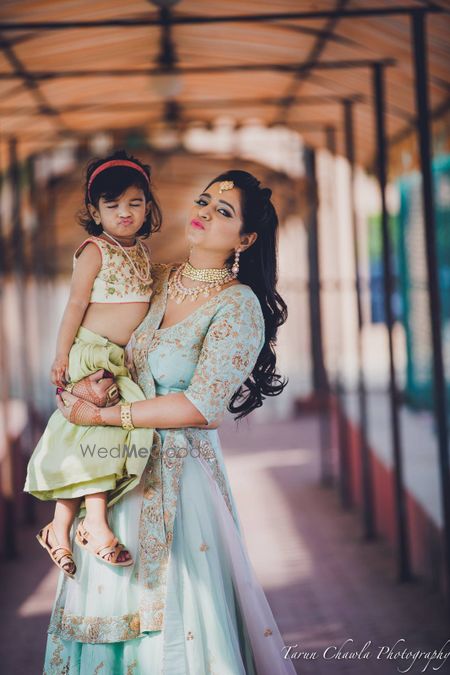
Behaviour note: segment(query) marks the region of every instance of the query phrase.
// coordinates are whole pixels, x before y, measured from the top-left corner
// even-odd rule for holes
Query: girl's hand
[[[56,395],[56,402],[59,410],[68,421],[79,426],[95,426],[103,424],[100,408],[85,400],[81,399],[66,391]]]
[[[57,355],[54,360],[51,369],[51,380],[54,385],[62,387],[70,380],[68,367],[69,365],[69,360],[68,355],[62,356]]]
[[[101,369],[77,382],[72,389],[72,393],[79,398],[83,399],[90,402],[99,407],[108,407],[118,404],[120,400],[120,393],[114,379],[108,371]]]

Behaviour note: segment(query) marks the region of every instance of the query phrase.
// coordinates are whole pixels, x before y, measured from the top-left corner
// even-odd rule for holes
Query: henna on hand
[[[69,421],[74,424],[81,426],[94,426],[103,424],[101,414],[101,410],[87,401],[80,399],[75,402],[70,410]]]
[[[76,396],[97,406],[104,407],[107,398],[97,394],[92,384],[89,379],[85,378],[76,383],[72,389],[72,393]]]

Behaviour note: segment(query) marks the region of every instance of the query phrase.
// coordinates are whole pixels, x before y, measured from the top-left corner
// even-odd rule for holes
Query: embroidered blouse
[[[89,242],[95,244],[100,252],[102,260],[101,268],[93,284],[90,299],[90,303],[116,303],[149,302],[151,295],[153,281],[151,275],[147,282],[143,282],[137,275],[134,267],[138,270],[140,276],[145,277],[147,271],[150,271],[150,261],[147,248],[138,240],[135,245],[125,248],[126,256],[119,247],[100,238],[92,236],[86,239],[75,252],[72,264],[75,268],[78,256]]]
[[[163,295],[159,300],[153,299],[148,318],[135,332],[137,343],[134,348],[135,366],[143,355],[139,347],[143,345],[148,361],[148,367],[154,382],[156,395],[181,390],[210,423],[222,416],[231,397],[251,372],[264,342],[264,320],[259,300],[249,286],[242,284],[230,286],[209,299],[181,321],[165,328],[159,328],[167,298],[167,281],[170,270],[165,269],[161,274],[160,266],[155,264],[155,295]],[[145,325],[147,331],[142,330]]]

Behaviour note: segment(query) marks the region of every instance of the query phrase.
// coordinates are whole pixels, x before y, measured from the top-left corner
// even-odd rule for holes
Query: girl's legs
[[[54,518],[52,522],[54,532],[60,545],[64,546],[69,549],[71,549],[70,538],[70,529],[78,512],[81,501],[81,498],[73,498],[71,499],[58,499],[56,504]],[[57,542],[50,542],[53,546]]]
[[[86,510],[86,515],[84,519],[84,526],[92,535],[98,541],[98,545],[108,545],[111,540],[115,535],[109,526],[107,518],[107,494],[105,491],[85,496]],[[131,554],[127,550],[122,550],[117,558],[118,562],[123,562],[131,558]]]

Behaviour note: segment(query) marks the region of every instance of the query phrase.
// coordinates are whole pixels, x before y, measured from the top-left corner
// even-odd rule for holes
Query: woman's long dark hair
[[[260,187],[260,182],[249,172],[238,170],[230,170],[214,178],[207,187],[217,182],[232,181],[241,192],[241,204],[243,223],[240,234],[255,232],[258,236],[255,242],[247,249],[241,253],[238,277],[239,281],[250,286],[259,299],[265,323],[265,342],[250,376],[232,397],[228,409],[231,413],[238,413],[235,419],[240,419],[262,405],[265,397],[280,395],[288,381],[276,371],[276,360],[275,347],[278,328],[287,320],[287,305],[276,290],[277,278],[277,241],[278,217],[271,200],[271,189]],[[233,253],[227,261],[231,267],[234,257]]]
[[[101,159],[94,159],[89,162],[86,170],[85,193],[85,208],[78,215],[79,222],[89,234],[99,236],[103,230],[101,224],[97,224],[92,217],[88,209],[88,203],[98,208],[100,197],[111,201],[121,196],[129,187],[134,186],[142,189],[147,203],[151,203],[150,211],[136,236],[147,238],[150,234],[159,230],[161,226],[162,217],[161,210],[155,196],[151,182],[151,171],[150,166],[144,164],[138,159],[130,155],[125,150],[118,150],[109,156]],[[132,161],[141,167],[149,178],[148,182],[138,171],[130,167],[117,166],[106,169],[95,177],[88,194],[88,185],[90,177],[97,168],[108,161],[119,159]]]

